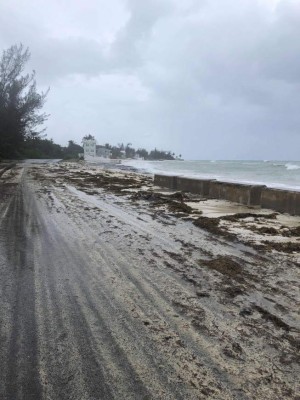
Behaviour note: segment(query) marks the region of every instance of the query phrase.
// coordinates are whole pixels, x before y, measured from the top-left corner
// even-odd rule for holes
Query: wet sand
[[[265,210],[250,209],[225,202],[218,203],[187,194],[169,192],[153,186],[151,177],[130,172],[107,170],[78,163],[58,163],[41,165],[19,164],[5,171],[0,178],[0,338],[0,399],[7,399],[223,399],[299,399],[300,349],[300,300],[299,219]]]

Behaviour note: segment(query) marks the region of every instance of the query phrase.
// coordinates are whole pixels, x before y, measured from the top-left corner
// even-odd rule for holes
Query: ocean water
[[[177,175],[195,178],[213,178],[221,181],[234,182],[253,184],[262,184],[270,187],[300,191],[300,161],[208,161],[176,161],[154,161],[132,160],[123,160],[121,163],[135,168],[140,171],[154,174]]]

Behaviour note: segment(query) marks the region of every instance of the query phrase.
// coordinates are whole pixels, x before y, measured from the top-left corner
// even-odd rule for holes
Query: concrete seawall
[[[235,183],[217,181],[213,181],[210,183],[209,194],[209,198],[223,199],[226,200],[250,206],[260,206],[262,189],[263,190],[265,186],[257,185],[251,185]]]
[[[190,191],[188,192],[199,194],[205,197],[209,196],[210,185],[212,181],[213,180],[203,179],[196,179],[181,177],[177,177],[177,187],[176,185],[177,190],[184,191]]]
[[[177,176],[158,175],[154,175],[154,184],[158,186],[175,190],[177,190]]]
[[[300,215],[300,192],[277,189],[269,188],[263,185],[251,185],[219,181],[211,179],[197,179],[174,176],[160,175],[154,175],[154,182],[155,185],[175,190],[184,191],[194,193],[204,197],[216,199],[222,199],[246,205],[267,208],[276,211],[293,215]]]
[[[300,192],[284,190],[268,188],[265,188],[262,193],[261,202],[261,206],[264,208],[269,208],[280,212],[284,212],[288,213],[292,215],[300,215]]]

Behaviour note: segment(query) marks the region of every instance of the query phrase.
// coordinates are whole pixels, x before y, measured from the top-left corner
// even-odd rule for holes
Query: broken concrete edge
[[[291,215],[300,215],[300,192],[280,189],[270,188],[264,185],[256,185],[218,181],[214,179],[197,179],[178,176],[160,175],[156,174],[154,177],[154,185],[174,190],[183,191],[194,193],[207,198],[225,200],[249,206],[255,206],[269,209],[283,213],[287,213]]]

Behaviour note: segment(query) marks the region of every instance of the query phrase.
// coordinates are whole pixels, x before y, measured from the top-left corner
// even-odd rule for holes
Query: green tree
[[[125,146],[125,152],[126,158],[134,158],[135,154],[135,149],[131,147],[132,145],[133,144],[129,143]]]
[[[44,139],[37,137],[32,138],[28,138],[25,142],[22,151],[22,155],[26,158],[56,158],[60,159],[64,156],[62,147],[58,144],[54,143],[52,139]]]
[[[121,158],[122,154],[121,153],[120,147],[116,146],[112,146],[111,149],[111,158],[115,159],[120,158]]]
[[[23,44],[19,45],[14,45],[4,51],[0,60],[0,157],[7,158],[19,157],[21,155],[23,146],[26,139],[39,138],[43,130],[36,129],[46,121],[49,115],[40,112],[45,102],[48,91],[44,93],[39,94],[36,89],[35,70],[30,74],[22,74],[30,57],[30,53],[28,48],[24,49]]]
[[[83,153],[84,151],[83,147],[79,145],[72,140],[69,140],[68,142],[68,146],[64,148],[64,159],[76,159],[80,153]]]
[[[83,140],[95,140],[95,137],[93,135],[89,134],[87,136],[86,134],[83,138]]]
[[[149,156],[148,158],[154,160],[174,160],[174,158],[170,151],[157,150],[156,147],[154,150],[150,151]]]
[[[143,148],[139,148],[136,152],[139,156],[140,157],[144,157],[142,158],[147,159],[149,155],[147,150]]]

